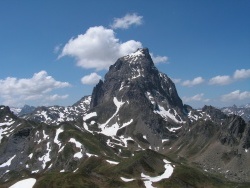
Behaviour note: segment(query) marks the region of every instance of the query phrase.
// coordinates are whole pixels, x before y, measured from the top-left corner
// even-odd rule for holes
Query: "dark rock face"
[[[98,116],[98,123],[104,123],[115,113],[116,107],[113,101],[115,97],[119,101],[124,103],[120,109],[116,117],[119,117],[119,122],[120,126],[124,123],[132,119],[133,119],[133,127],[127,128],[125,130],[125,134],[132,135],[136,135],[138,132],[148,136],[148,140],[151,140],[151,144],[156,140],[170,134],[167,128],[170,127],[176,127],[178,122],[182,122],[186,119],[186,115],[185,115],[182,101],[178,95],[174,84],[168,76],[158,71],[153,62],[150,56],[148,49],[144,48],[145,49],[139,49],[135,52],[129,55],[119,58],[114,65],[110,66],[108,73],[105,76],[104,83],[102,80],[97,84],[92,93],[91,110],[97,112]],[[165,114],[165,122],[160,112],[165,112],[169,114],[169,117]]]
[[[18,116],[23,116],[23,115],[32,113],[35,109],[35,107],[34,106],[24,105],[24,106],[18,114]]]
[[[103,103],[107,101],[113,100],[113,97],[117,96],[120,98],[122,97],[124,100],[129,99],[137,99],[140,97],[136,95],[138,94],[145,95],[145,92],[150,92],[160,99],[165,100],[166,105],[170,107],[177,107],[181,109],[184,107],[181,100],[179,97],[174,84],[165,74],[159,72],[156,68],[150,56],[147,48],[143,49],[139,49],[134,53],[130,55],[125,56],[117,60],[115,64],[110,66],[108,73],[105,75],[105,79],[104,84],[101,80],[94,89],[92,95],[93,101],[91,107],[94,107]]]
[[[246,130],[243,135],[243,148],[248,150],[250,147],[250,124],[249,122],[246,128]]]
[[[100,102],[101,104],[100,99],[103,95],[104,94],[102,90],[103,81],[101,79],[98,84],[94,87],[92,95],[91,99],[92,98],[90,105],[90,108],[92,108],[96,106],[97,106]]]
[[[212,120],[220,121],[226,119],[228,116],[225,114],[220,110],[212,106],[207,106],[205,105],[202,109],[202,111],[206,113],[210,116]]]
[[[220,139],[222,143],[222,144],[226,144],[230,145],[237,144],[237,146],[240,142],[243,136],[243,134],[246,128],[246,124],[245,122],[240,116],[232,115],[233,116],[229,116],[224,124],[225,125],[221,128],[224,129],[224,130],[221,135]]]

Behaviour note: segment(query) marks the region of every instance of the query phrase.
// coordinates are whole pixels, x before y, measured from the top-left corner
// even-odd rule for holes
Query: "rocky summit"
[[[119,136],[117,135],[129,136],[137,140],[143,136],[147,137],[147,141],[150,146],[155,147],[159,146],[162,142],[163,139],[167,139],[175,130],[179,129],[187,120],[187,116],[182,101],[179,97],[174,84],[168,76],[158,71],[150,57],[148,49],[140,49],[133,53],[128,55],[117,60],[115,64],[111,66],[107,74],[106,74],[104,82],[100,81],[94,89],[92,94],[92,98],[90,108],[91,114],[96,113],[95,124],[93,125],[88,125],[89,128],[100,129],[100,132],[109,136]]]
[[[205,106],[199,110],[194,109],[190,106],[183,104],[178,94],[174,83],[166,74],[162,73],[156,68],[147,48],[143,48],[118,59],[109,69],[104,79],[100,81],[94,88],[91,96],[86,96],[71,106],[66,107],[56,106],[27,108],[20,114],[21,110],[14,110],[15,114],[6,106],[0,106],[0,187],[10,187],[21,180],[33,183],[35,187],[147,187],[250,187],[250,157],[249,153],[250,141],[250,124],[241,117],[234,114],[226,114],[221,110],[211,106]]]

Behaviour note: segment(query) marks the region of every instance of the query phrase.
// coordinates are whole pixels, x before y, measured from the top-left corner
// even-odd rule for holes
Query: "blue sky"
[[[71,105],[85,95],[90,95],[97,80],[105,75],[110,64],[113,64],[118,57],[131,52],[138,47],[148,47],[154,58],[157,68],[175,81],[178,92],[184,102],[196,108],[206,104],[218,107],[250,103],[250,1],[246,0],[237,1],[233,0],[175,1],[117,1],[113,0],[107,1],[84,1],[76,0],[70,1],[56,0],[34,1],[2,0],[0,4],[0,60],[1,64],[0,73],[0,104],[15,106],[21,106],[25,104],[34,105]]]

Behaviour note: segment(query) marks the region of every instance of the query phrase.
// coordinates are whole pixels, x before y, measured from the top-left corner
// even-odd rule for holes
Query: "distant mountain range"
[[[226,107],[220,109],[225,113],[229,115],[234,114],[242,117],[244,120],[249,121],[250,121],[250,104],[248,104],[241,106],[237,107],[236,105],[230,106],[232,107]]]
[[[76,103],[71,106],[66,107],[62,106],[57,106],[44,107],[46,106],[41,107],[37,107],[26,105],[22,108],[10,107],[10,109],[13,113],[19,117],[49,124],[58,124],[64,121],[75,120],[78,116],[82,116],[83,115],[89,110],[90,106],[91,96],[87,96],[85,97],[84,97]],[[250,121],[250,104],[245,104],[247,105],[237,106],[235,105],[227,107],[220,108],[221,111],[228,115],[237,115],[242,117],[246,122]]]
[[[211,106],[205,106],[199,110],[194,109],[190,106],[184,104],[178,95],[174,82],[165,74],[160,72],[155,66],[147,48],[142,48],[133,53],[118,59],[110,68],[103,81],[101,80],[94,88],[91,96],[84,97],[72,106],[64,107],[59,106],[41,107],[36,108],[27,106],[20,110],[0,105],[0,187],[8,187],[23,179],[35,181],[34,187],[161,187],[250,187],[250,157],[249,153],[250,143],[250,123],[245,119],[249,106],[244,107],[244,113],[239,111],[239,107],[218,109]]]

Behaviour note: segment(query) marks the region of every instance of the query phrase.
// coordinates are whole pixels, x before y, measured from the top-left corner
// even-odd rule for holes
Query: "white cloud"
[[[171,78],[172,81],[176,84],[181,82],[181,79],[179,79]]]
[[[155,64],[162,63],[166,63],[168,59],[168,57],[164,56],[154,56],[154,54],[152,53],[150,53],[152,59]]]
[[[235,71],[233,76],[232,77],[227,75],[222,75],[224,76],[219,75],[214,77],[209,80],[209,84],[212,85],[226,85],[234,82],[240,79],[245,79],[250,77],[250,69],[240,69],[242,70],[237,70]]]
[[[7,77],[6,79],[0,80],[0,98],[4,99],[3,104],[8,105],[15,105],[23,103],[26,101],[42,99],[42,98],[46,98],[47,94],[53,90],[61,88],[69,87],[71,85],[67,82],[61,82],[56,80],[51,76],[48,75],[46,71],[41,71],[39,72],[34,74],[32,78],[25,78],[19,79],[12,77]]]
[[[250,69],[245,70],[247,69],[242,69],[240,70],[236,70],[234,73],[234,77],[233,75],[234,79],[240,79],[249,78],[250,76]]]
[[[203,98],[204,94],[205,93],[202,93],[189,97],[184,96],[183,99],[184,102],[186,103],[187,102],[200,101],[205,102],[209,102],[210,100],[211,99],[207,99]]]
[[[133,52],[142,47],[141,43],[137,41],[131,40],[123,43],[116,38],[113,29],[108,29],[102,26],[98,26],[96,27],[92,27],[87,30],[86,33],[79,35],[75,38],[70,39],[67,44],[63,47],[62,51],[59,57],[60,58],[64,56],[71,56],[75,58],[77,62],[77,65],[83,68],[89,69],[93,68],[99,71],[99,70],[108,69],[110,65],[114,64],[115,61],[120,57],[128,54]]]
[[[240,90],[236,90],[228,94],[222,95],[221,98],[222,101],[226,102],[234,100],[241,100],[250,99],[250,92],[248,91],[240,92]]]
[[[116,29],[128,29],[130,26],[135,25],[141,25],[142,23],[143,16],[139,16],[135,13],[131,14],[126,14],[124,17],[120,18],[115,18],[113,24],[112,23],[111,28]]]
[[[231,83],[232,82],[232,78],[231,80],[230,76],[225,75],[223,76],[217,75],[219,76],[216,76],[210,79],[209,82],[210,85],[226,85]]]
[[[96,73],[92,73],[89,75],[85,75],[87,76],[82,77],[81,81],[83,85],[84,84],[93,85],[98,83],[101,78],[101,76]]]
[[[204,82],[205,80],[201,77],[197,77],[192,80],[187,80],[182,82],[182,85],[185,86],[191,87],[195,85],[198,85]]]
[[[60,100],[68,98],[68,95],[63,95],[53,94],[55,95],[51,95],[45,98],[47,99],[45,100],[52,101]]]

